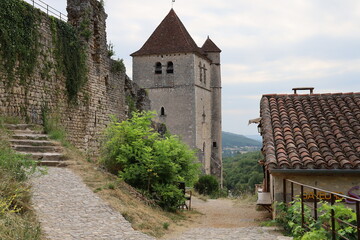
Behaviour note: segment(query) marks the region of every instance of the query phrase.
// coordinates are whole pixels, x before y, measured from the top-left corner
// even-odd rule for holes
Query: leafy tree
[[[232,157],[224,158],[223,162],[224,170],[224,179],[225,185],[228,189],[233,191],[233,194],[240,194],[246,192],[253,192],[255,184],[260,184],[263,180],[263,172],[262,167],[257,163],[263,157],[260,151],[259,151],[242,154]]]
[[[183,201],[183,194],[177,187],[177,182],[182,181],[191,186],[196,181],[199,170],[199,165],[195,163],[196,159],[195,154],[186,144],[182,143],[177,136],[168,134],[162,136],[151,127],[152,123],[153,112],[133,112],[131,119],[118,123],[114,117],[105,134],[105,141],[103,147],[103,154],[102,163],[110,172],[114,173],[131,185],[137,188],[145,191],[153,198],[158,201],[159,205],[168,210],[175,210],[178,205]]]

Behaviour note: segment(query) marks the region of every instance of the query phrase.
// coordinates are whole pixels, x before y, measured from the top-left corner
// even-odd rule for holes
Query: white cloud
[[[275,61],[263,62],[256,66],[251,66],[231,64],[223,64],[223,82],[225,85],[229,85],[249,83],[282,82],[297,79],[314,79],[330,77],[331,76],[343,74],[347,72],[355,72],[360,74],[360,59],[351,60],[326,60],[307,58],[302,58],[286,57],[288,58],[279,59]]]

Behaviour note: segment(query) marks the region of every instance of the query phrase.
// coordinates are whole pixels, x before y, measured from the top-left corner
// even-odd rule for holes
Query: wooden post
[[[283,202],[286,203],[286,179],[283,179]]]
[[[301,186],[301,216],[302,214],[301,218],[302,216],[301,220],[302,228],[304,228],[305,224],[304,204],[304,188],[302,184]]]
[[[335,213],[334,209],[331,209],[331,224],[332,236],[332,240],[335,240],[336,238],[335,222]],[[331,192],[331,206],[333,206],[335,202],[334,197],[334,196]]]
[[[318,218],[317,205],[317,190],[315,189],[313,190],[314,198],[314,218],[317,222]]]

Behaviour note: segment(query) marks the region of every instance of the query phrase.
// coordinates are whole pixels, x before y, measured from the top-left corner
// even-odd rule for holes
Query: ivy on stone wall
[[[85,46],[78,36],[78,32],[70,25],[58,19],[52,18],[52,22],[51,27],[53,37],[53,41],[56,47],[54,51],[57,64],[57,70],[59,70],[65,75],[66,81],[66,86],[68,97],[69,102],[76,102],[78,93],[85,84],[87,80],[87,74],[88,70],[86,66],[86,57]]]
[[[41,20],[42,12],[21,0],[0,0],[0,71],[5,73],[7,86],[11,86],[12,82],[18,77],[20,80],[20,84],[25,85],[28,81],[38,63],[38,57],[40,52],[39,45],[39,29]],[[78,93],[85,84],[87,80],[87,73],[85,44],[80,40],[79,33],[69,24],[57,19],[50,17],[52,19],[51,24],[51,28],[53,36],[54,54],[57,64],[54,66],[57,73],[65,76],[66,82],[66,86],[69,102],[76,101]]]
[[[7,84],[9,87],[17,75],[20,79],[20,83],[24,84],[27,78],[32,74],[37,62],[38,50],[38,26],[40,13],[38,10],[34,9],[28,4],[22,1],[16,0],[2,0],[0,3],[0,66],[7,76]]]

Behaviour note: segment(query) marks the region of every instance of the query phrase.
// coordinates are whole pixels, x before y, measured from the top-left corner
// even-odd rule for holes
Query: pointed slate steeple
[[[183,24],[173,9],[171,9],[169,13],[155,30],[150,37],[140,49],[132,54],[130,55],[133,56],[151,55],[158,54],[185,53],[197,53],[203,55],[203,51],[199,48],[188,32]]]
[[[205,52],[221,52],[221,49],[217,47],[215,43],[211,40],[209,36],[208,36],[207,40],[206,40],[201,49]]]

